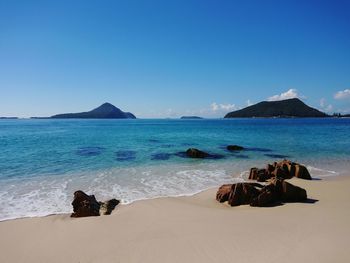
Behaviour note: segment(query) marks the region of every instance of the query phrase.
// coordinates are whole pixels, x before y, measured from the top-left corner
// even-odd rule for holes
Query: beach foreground
[[[350,175],[336,178],[309,181],[298,179],[289,180],[294,184],[306,189],[311,200],[307,203],[290,203],[275,207],[263,208],[245,206],[233,207],[218,203],[215,199],[216,188],[190,197],[162,198],[135,202],[130,205],[117,207],[111,216],[83,218],[71,218],[67,215],[56,215],[40,218],[29,218],[0,222],[0,262],[156,262],[339,262],[350,262],[350,255],[348,248],[350,237],[350,229],[348,225],[350,221]]]

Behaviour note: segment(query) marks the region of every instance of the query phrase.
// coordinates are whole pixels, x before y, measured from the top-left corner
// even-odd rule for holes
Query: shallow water
[[[313,176],[319,177],[336,175],[344,172],[350,155],[350,119],[248,119],[216,120],[0,120],[0,197],[2,201],[0,205],[0,220],[28,216],[34,216],[70,212],[72,195],[75,190],[80,189],[96,195],[97,199],[118,198],[126,203],[145,198],[191,194],[216,185],[234,180],[242,180],[251,166],[264,166],[266,162],[271,162],[284,158],[307,164]],[[179,154],[190,147],[195,147],[224,158],[200,160],[188,159]],[[227,144],[237,144],[248,148],[240,152],[230,152],[225,149]]]

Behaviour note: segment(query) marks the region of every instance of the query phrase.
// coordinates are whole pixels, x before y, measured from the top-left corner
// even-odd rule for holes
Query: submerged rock
[[[76,150],[76,154],[82,156],[96,156],[101,154],[104,149],[103,147],[81,147]]]
[[[191,158],[205,158],[210,156],[211,155],[203,151],[199,150],[195,148],[190,148],[186,151],[186,155]]]
[[[237,145],[228,145],[226,148],[227,150],[232,151],[239,151],[244,150],[244,147]]]

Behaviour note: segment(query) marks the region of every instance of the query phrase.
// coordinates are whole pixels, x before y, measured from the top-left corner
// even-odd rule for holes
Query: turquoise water
[[[350,119],[330,119],[253,119],[211,120],[0,120],[0,196],[2,201],[0,205],[0,220],[12,218],[70,212],[73,191],[80,189],[95,194],[99,200],[115,197],[127,203],[140,199],[191,194],[219,184],[245,178],[247,169],[252,166],[262,166],[266,163],[286,158],[307,164],[312,174],[319,177],[336,175],[345,172],[350,153]],[[195,147],[213,154],[221,155],[221,159],[196,160],[184,158],[179,153],[191,147]],[[230,153],[224,149],[227,144],[236,144],[244,146],[248,149],[239,153]]]

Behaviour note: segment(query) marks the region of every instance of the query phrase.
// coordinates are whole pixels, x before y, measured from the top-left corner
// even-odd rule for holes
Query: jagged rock
[[[285,170],[280,167],[276,167],[274,171],[271,173],[271,177],[280,178],[286,179],[290,179],[290,177],[289,173],[285,171]]]
[[[282,201],[287,202],[301,202],[306,200],[307,198],[307,194],[306,190],[302,188],[289,183],[285,181],[283,181],[282,184],[282,193],[281,197]]]
[[[189,157],[194,158],[205,158],[211,156],[207,153],[202,151],[195,148],[190,148],[186,151],[186,155]]]
[[[216,196],[216,200],[220,202],[221,203],[227,201],[230,193],[233,187],[234,190],[235,184],[223,184],[218,190]]]
[[[82,191],[79,190],[74,193],[74,199],[72,203],[73,208],[73,212],[70,217],[79,217],[100,216],[101,214],[106,215],[110,215],[112,211],[120,202],[119,200],[113,199],[110,200],[106,202],[98,202],[95,197],[94,195],[88,195]]]
[[[276,162],[274,165],[268,164],[267,165],[266,170],[269,172],[267,173],[271,173],[275,170],[275,166]]]
[[[256,197],[259,195],[260,191],[251,184],[247,183],[237,183],[235,187],[231,191],[228,198],[228,204],[232,206],[237,206],[241,205],[248,204]]]
[[[309,172],[305,166],[299,164],[295,166],[295,177],[308,180],[312,180],[312,178]]]
[[[249,177],[248,179],[251,180],[257,180],[258,172],[258,168],[254,168],[256,167],[252,168],[251,167]]]
[[[100,208],[99,213],[103,215],[110,215],[111,213],[114,209],[120,202],[120,201],[116,199],[112,199],[105,202],[100,202]]]
[[[226,184],[221,186],[217,191],[216,200],[222,203],[223,202],[228,201],[228,204],[232,206],[236,206],[248,204],[252,206],[262,207],[269,206],[282,202],[304,202],[307,198],[307,194],[305,189],[293,185],[287,182],[282,178],[276,178],[276,177],[271,180],[269,184],[264,186],[260,184],[256,183],[248,183]]]
[[[268,172],[266,169],[258,169],[257,180],[257,181],[261,182],[265,182],[266,180],[271,178],[271,174],[269,173]]]
[[[229,145],[225,148],[227,148],[227,150],[232,151],[239,151],[244,150],[244,147],[236,145]]]
[[[273,177],[286,179],[290,179],[293,177],[297,177],[302,179],[313,180],[310,174],[305,166],[297,163],[292,162],[288,160],[284,160],[277,163],[271,164],[267,164],[266,169],[251,168],[250,172],[249,179],[253,180],[257,180],[263,182]]]
[[[72,203],[73,208],[73,212],[70,217],[82,217],[95,216],[99,216],[100,204],[96,199],[94,195],[88,195],[84,193],[85,192],[79,190],[74,193],[74,199]]]

